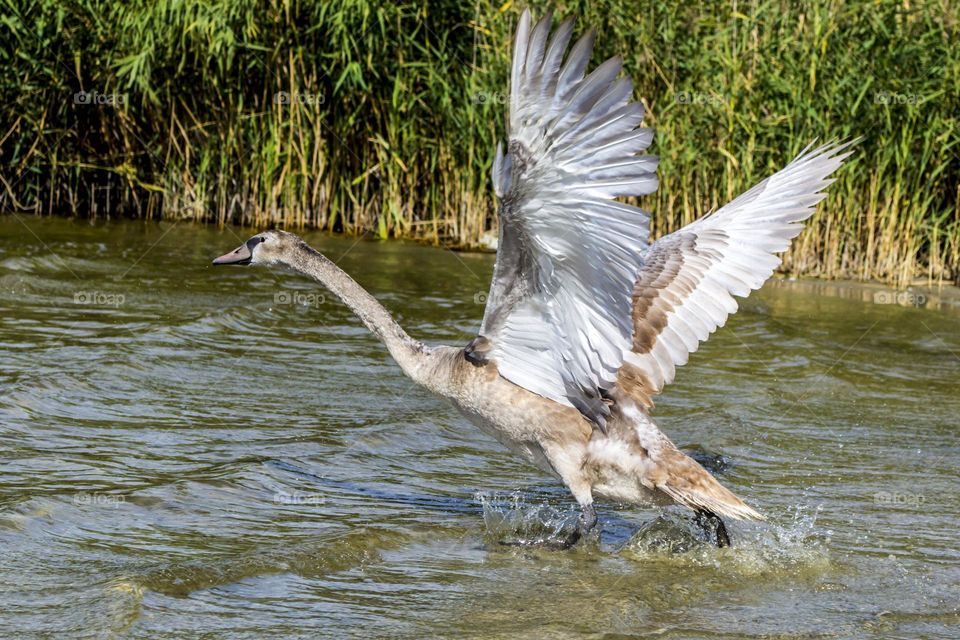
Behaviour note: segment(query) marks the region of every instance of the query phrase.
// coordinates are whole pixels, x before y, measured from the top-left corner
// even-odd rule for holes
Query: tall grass
[[[96,216],[118,215],[256,225],[315,226],[343,232],[412,237],[460,247],[475,246],[496,221],[488,174],[496,138],[503,135],[510,38],[521,6],[496,2],[328,0],[70,0],[0,0],[0,61],[9,72],[0,77],[0,209]],[[875,278],[903,284],[915,278],[960,280],[960,18],[948,0],[850,3],[828,0],[799,4],[787,0],[642,4],[621,0],[557,2],[558,13],[574,13],[599,29],[597,60],[619,52],[658,133],[654,149],[661,157],[661,190],[642,203],[654,213],[655,234],[669,232],[723,203],[783,164],[814,138],[864,136],[856,157],[841,173],[820,213],[791,249],[784,266],[790,272],[831,277]],[[538,16],[549,3],[531,2]]]

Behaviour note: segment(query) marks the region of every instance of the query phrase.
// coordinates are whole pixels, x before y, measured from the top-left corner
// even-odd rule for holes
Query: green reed
[[[521,5],[494,2],[329,0],[71,0],[0,0],[0,61],[8,71],[0,80],[0,210],[180,219],[262,226],[273,224],[417,238],[458,247],[475,247],[496,222],[488,176],[496,138],[503,137],[510,40]],[[846,3],[836,0],[711,3],[584,1],[555,3],[559,14],[575,13],[599,30],[597,60],[619,52],[657,131],[654,153],[661,155],[661,190],[641,203],[653,212],[655,235],[666,233],[717,207],[785,163],[811,139],[863,137],[855,157],[840,174],[820,212],[787,255],[784,269],[797,274],[878,279],[903,284],[916,278],[959,280],[960,272],[960,18],[948,0]],[[538,16],[549,3],[531,2]]]

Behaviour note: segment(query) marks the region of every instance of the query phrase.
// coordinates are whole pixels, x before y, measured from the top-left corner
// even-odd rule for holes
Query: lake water
[[[601,537],[567,552],[499,544],[529,530],[561,528],[577,515],[564,488],[505,452],[444,404],[412,385],[343,305],[297,275],[256,268],[212,268],[209,260],[241,243],[251,232],[177,224],[103,223],[0,215],[0,636],[14,638],[373,638],[378,637],[597,638],[960,638],[960,315],[955,308],[888,304],[888,290],[773,282],[741,305],[741,311],[695,355],[656,404],[655,417],[678,445],[705,460],[737,494],[771,518],[765,523],[728,523],[734,547],[720,550],[699,541],[690,519],[680,510],[646,511],[599,504]],[[307,239],[371,290],[414,336],[432,343],[464,344],[477,330],[494,258],[396,242],[383,243],[309,233]]]

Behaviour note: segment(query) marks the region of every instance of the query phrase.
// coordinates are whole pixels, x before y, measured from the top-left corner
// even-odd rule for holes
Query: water
[[[564,488],[504,452],[441,402],[412,386],[344,307],[298,276],[261,269],[209,267],[210,259],[239,244],[238,232],[186,225],[82,222],[0,216],[0,636],[20,638],[500,637],[829,638],[947,638],[960,636],[960,525],[958,420],[960,416],[960,314],[951,306],[918,308],[873,303],[884,290],[775,282],[742,304],[742,310],[683,369],[655,409],[661,425],[682,447],[711,462],[728,487],[770,516],[769,523],[729,525],[735,548],[720,550],[704,545],[684,513],[600,507],[602,537],[568,553],[501,545],[532,531],[560,531],[576,515]],[[466,343],[479,324],[493,256],[308,234],[308,239],[375,293],[413,335],[431,342]]]

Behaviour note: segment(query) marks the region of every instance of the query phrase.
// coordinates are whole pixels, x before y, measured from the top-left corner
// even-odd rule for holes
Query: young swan
[[[612,410],[603,430],[585,418],[578,409],[549,400],[499,376],[496,361],[469,358],[465,348],[445,346],[429,347],[410,337],[381,304],[346,273],[294,234],[281,231],[265,231],[250,238],[235,250],[212,261],[216,265],[283,265],[316,280],[344,302],[385,345],[407,376],[430,391],[451,401],[471,422],[534,465],[565,482],[584,510],[578,527],[569,537],[555,544],[564,548],[572,545],[596,523],[593,495],[644,506],[671,504],[675,501],[687,504],[716,528],[719,545],[729,544],[725,527],[714,511],[747,518],[761,517],[713,479],[699,464],[678,450],[626,393],[617,392],[610,400]]]
[[[573,29],[572,19],[564,21],[551,35],[550,15],[534,26],[526,10],[517,27],[511,78],[508,145],[498,147],[493,164],[493,186],[500,201],[498,254],[481,329],[466,347],[429,347],[409,337],[386,310],[343,271],[294,235],[274,230],[255,235],[233,252],[216,259],[214,264],[284,264],[320,282],[341,299],[384,344],[408,377],[451,402],[478,427],[533,464],[563,481],[583,509],[578,528],[561,545],[570,546],[595,525],[594,496],[639,505],[683,504],[693,510],[701,523],[715,530],[718,545],[730,544],[721,516],[743,519],[762,518],[670,442],[650,418],[651,399],[675,378],[676,369],[738,308],[735,298],[761,287],[820,200],[851,143],[807,147],[788,165],[715,212],[649,244],[649,215],[616,199],[647,194],[657,189],[657,157],[641,154],[652,142],[652,131],[640,127],[644,106],[631,100],[630,80],[618,77],[622,63],[615,57],[585,76],[594,37],[590,31],[564,57]]]

